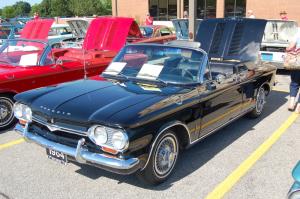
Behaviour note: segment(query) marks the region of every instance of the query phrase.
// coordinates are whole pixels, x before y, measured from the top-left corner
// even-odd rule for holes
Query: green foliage
[[[31,5],[27,2],[21,1],[16,2],[12,7],[14,8],[14,15],[17,16],[28,16],[29,12],[30,14],[31,9]]]
[[[72,12],[74,16],[83,16],[102,15],[111,15],[111,0],[84,0],[86,1],[78,0],[69,0],[69,8],[71,12]]]
[[[49,17],[51,12],[51,0],[43,0],[39,5],[40,10],[39,12],[40,16],[47,17]]]
[[[38,12],[40,16],[45,17],[69,16],[86,16],[99,15],[97,16],[104,15],[111,15],[112,13],[111,0],[42,0],[41,4],[35,4],[31,7],[29,3],[23,1],[19,1],[15,3],[15,4],[11,6],[7,6],[0,10],[0,15],[6,18],[10,18],[18,16],[29,16],[27,15],[33,16],[34,12]]]
[[[50,16],[71,16],[72,14],[69,9],[68,2],[68,0],[52,0],[50,4]]]
[[[3,18],[11,18],[15,17],[15,14],[13,6],[5,6],[2,10],[2,14]]]
[[[30,14],[28,15],[32,16],[35,14],[33,13],[37,13],[35,12],[40,13],[41,13],[41,5],[39,4],[35,4],[33,5],[32,5]]]

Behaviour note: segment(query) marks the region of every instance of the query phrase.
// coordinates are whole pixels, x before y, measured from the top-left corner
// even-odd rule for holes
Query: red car
[[[18,93],[28,90],[83,78],[98,75],[106,68],[116,54],[127,41],[134,42],[140,42],[145,39],[142,35],[138,26],[132,18],[108,17],[100,17],[92,20],[88,29],[84,40],[82,49],[52,49],[48,44],[46,40],[50,28],[53,22],[51,19],[43,20],[36,20],[28,22],[22,32],[20,39],[14,40],[8,40],[0,49],[0,130],[6,129],[12,126],[15,122],[13,111],[13,96]],[[148,38],[146,42],[152,42]]]

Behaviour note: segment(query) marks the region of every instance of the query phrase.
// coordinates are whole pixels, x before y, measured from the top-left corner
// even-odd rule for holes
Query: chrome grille
[[[83,136],[87,137],[88,135],[89,134],[85,131],[72,129],[65,126],[68,126],[61,123],[59,124],[61,125],[52,124],[48,123],[46,118],[45,118],[38,116],[33,116],[32,120],[40,124],[45,126],[51,131],[61,131],[69,133]]]

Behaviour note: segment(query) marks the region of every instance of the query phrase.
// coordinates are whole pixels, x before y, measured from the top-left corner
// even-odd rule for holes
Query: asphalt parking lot
[[[156,187],[150,187],[140,183],[134,175],[128,176],[122,176],[114,174],[89,166],[82,166],[78,164],[69,164],[65,166],[48,159],[44,149],[36,145],[23,142],[20,135],[13,131],[4,132],[0,133],[0,198],[10,199],[21,198],[110,198],[193,198],[214,198],[216,191],[222,191],[225,198],[248,198],[264,198],[280,199],[285,197],[293,180],[291,176],[291,170],[300,158],[300,153],[298,149],[300,142],[300,118],[287,111],[288,90],[289,76],[282,72],[277,78],[277,84],[274,91],[270,94],[262,117],[255,119],[250,119],[243,117],[204,140],[192,148],[181,153],[181,157],[171,178],[166,182]],[[277,136],[276,140],[265,149],[265,153],[261,152],[260,148],[270,137],[274,139],[274,132]],[[279,128],[293,117],[292,124]],[[250,162],[246,161],[250,156]],[[232,177],[227,179],[228,175]]]

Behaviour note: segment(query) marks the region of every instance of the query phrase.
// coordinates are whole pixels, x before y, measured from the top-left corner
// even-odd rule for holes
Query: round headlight
[[[25,105],[24,110],[23,116],[26,121],[31,122],[32,120],[32,113],[31,109],[27,106],[26,107]]]
[[[15,103],[14,106],[13,111],[14,109],[14,114],[17,119],[19,119],[23,116],[23,112],[22,107],[23,105],[19,103]]]
[[[126,134],[124,133],[119,131],[119,132],[114,133],[112,137],[112,143],[114,147],[116,150],[120,150],[124,149],[127,145],[128,141],[128,138]]]
[[[106,143],[108,138],[107,133],[105,127],[101,126],[97,126],[92,128],[89,136],[94,143],[98,145],[102,145]]]

